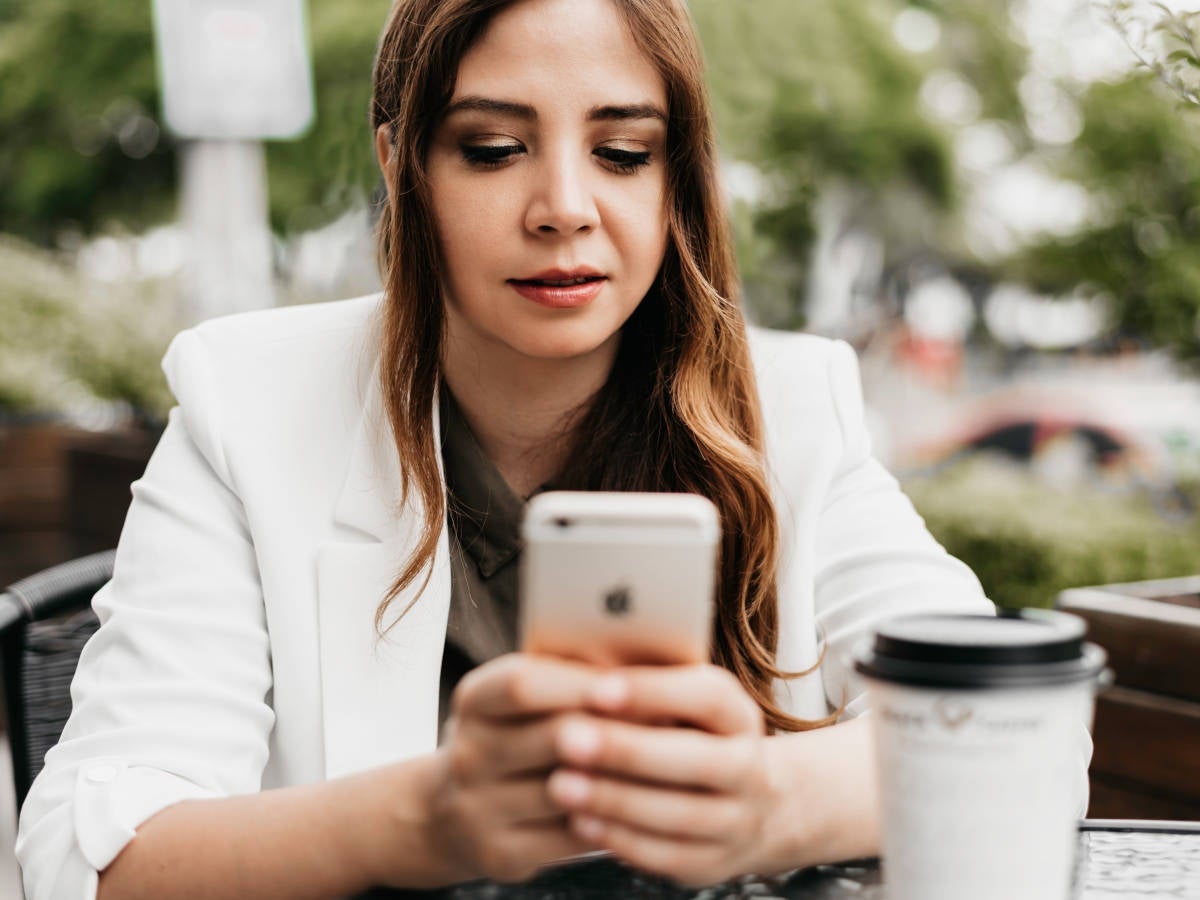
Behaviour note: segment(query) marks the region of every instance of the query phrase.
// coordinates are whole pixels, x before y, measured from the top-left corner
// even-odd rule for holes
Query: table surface
[[[551,870],[525,884],[504,886],[489,882],[474,882],[438,891],[377,890],[360,896],[360,900],[558,900],[606,900],[617,897],[650,900],[765,900],[886,900],[887,895],[876,860],[807,869],[776,878],[745,877],[701,890],[681,888],[667,881],[637,873],[610,859],[594,859]],[[1166,823],[1112,820],[1092,820],[1081,823],[1078,868],[1073,900],[1129,900],[1133,898],[1178,898],[1200,900],[1200,823]]]

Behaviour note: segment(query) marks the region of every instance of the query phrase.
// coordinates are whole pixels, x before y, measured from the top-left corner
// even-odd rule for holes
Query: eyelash
[[[464,145],[460,148],[465,161],[470,165],[486,169],[498,168],[523,149],[520,145]],[[634,174],[641,168],[649,164],[651,156],[650,151],[629,151],[612,148],[601,148],[594,152],[617,174]]]

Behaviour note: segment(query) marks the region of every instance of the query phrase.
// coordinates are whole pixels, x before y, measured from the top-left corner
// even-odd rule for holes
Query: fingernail
[[[601,678],[594,686],[592,692],[593,702],[605,709],[614,709],[620,707],[627,699],[629,692],[628,682],[625,678],[617,675],[608,675]]]
[[[590,760],[598,750],[599,740],[598,732],[594,727],[583,722],[572,721],[565,724],[560,733],[559,741],[561,751],[569,761],[585,762]]]
[[[586,802],[591,789],[590,779],[580,773],[565,771],[557,771],[552,778],[552,788],[554,793],[559,800],[569,805],[578,805]]]
[[[585,840],[592,843],[601,843],[604,835],[603,825],[600,820],[586,816],[573,816],[572,821],[573,828],[578,835]]]

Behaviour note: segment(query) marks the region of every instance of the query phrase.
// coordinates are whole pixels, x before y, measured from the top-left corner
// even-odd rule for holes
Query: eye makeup
[[[620,174],[633,174],[651,162],[651,151],[633,151],[607,147],[600,147],[593,154],[605,161],[613,170]]]
[[[517,143],[495,144],[472,144],[468,142],[461,142],[459,147],[463,160],[470,166],[485,169],[499,168],[511,159],[525,151],[524,147]],[[636,151],[604,146],[593,151],[593,155],[597,157],[605,167],[617,174],[633,174],[650,163],[652,156],[650,151]]]
[[[464,160],[470,165],[491,168],[497,167],[523,150],[520,144],[481,144],[475,145],[464,143],[459,146]]]

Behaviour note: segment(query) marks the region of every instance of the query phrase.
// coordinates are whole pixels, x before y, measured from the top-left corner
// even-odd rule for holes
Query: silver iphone
[[[720,528],[716,506],[699,495],[675,493],[549,492],[535,496],[527,506],[521,533],[525,543],[519,572],[521,647],[528,652],[561,656],[601,665],[671,664],[708,662]]]

